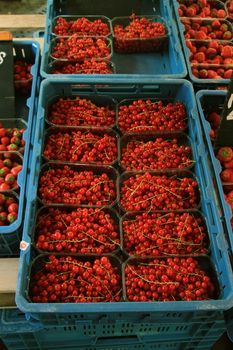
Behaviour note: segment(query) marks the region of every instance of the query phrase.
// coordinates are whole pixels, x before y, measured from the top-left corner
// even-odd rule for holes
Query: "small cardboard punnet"
[[[15,106],[14,83],[13,66],[14,64],[13,51],[13,47],[12,34],[9,32],[0,32],[0,118],[11,118],[15,116]]]

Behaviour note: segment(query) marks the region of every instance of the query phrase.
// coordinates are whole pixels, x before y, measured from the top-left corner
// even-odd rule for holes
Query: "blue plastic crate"
[[[26,190],[26,182],[28,167],[29,152],[31,147],[31,135],[33,124],[35,117],[35,98],[37,91],[37,80],[39,64],[40,50],[39,46],[36,42],[30,41],[13,41],[14,57],[18,60],[22,59],[22,60],[32,64],[31,72],[32,76],[32,80],[30,96],[28,94],[22,95],[16,91],[15,105],[16,115],[14,116],[5,116],[6,119],[1,118],[0,120],[4,127],[13,127],[26,128],[23,137],[26,142],[23,159],[23,168],[18,177],[19,192],[18,196],[19,206],[18,218],[10,226],[0,226],[0,255],[12,255],[19,254],[19,246],[22,223],[25,206]]]
[[[122,0],[117,2],[113,0],[95,1],[96,2],[86,0],[78,1],[61,0],[57,1],[48,0],[47,5],[46,28],[44,40],[44,45],[41,68],[41,76],[44,78],[52,77],[57,78],[78,78],[80,82],[107,82],[111,83],[116,82],[122,82],[126,83],[143,81],[143,79],[166,78],[184,78],[187,74],[185,63],[178,37],[177,29],[170,15],[170,4],[167,0],[153,1],[149,2],[144,0],[139,3],[135,0],[126,1]],[[110,18],[118,16],[124,16],[131,15],[133,10],[139,15],[159,15],[164,18],[171,33],[169,37],[168,47],[160,53],[144,54],[133,54],[127,55],[117,54],[113,53],[112,61],[116,68],[117,74],[78,74],[72,75],[52,74],[49,55],[49,48],[51,40],[54,37],[52,33],[52,22],[54,17],[61,15],[104,15]]]
[[[74,333],[75,341],[69,341],[71,332],[70,329],[68,338],[64,337],[63,331],[59,334],[63,334],[63,338],[61,338],[57,346],[55,342],[50,345],[47,338],[45,342],[41,343],[39,338],[35,337],[35,334],[24,334],[4,335],[1,339],[7,347],[8,350],[59,350],[57,349],[66,350],[135,350],[139,349],[154,350],[160,349],[165,350],[165,349],[174,350],[210,350],[216,341],[216,338],[209,338],[185,341],[180,340],[174,341],[175,340],[167,341],[157,341],[153,340],[150,342],[145,342],[143,339],[133,343],[132,337],[125,340],[118,337],[114,337],[108,340],[101,340],[96,345],[92,345],[80,342],[77,338],[77,332]],[[42,332],[38,332],[38,337],[42,335]],[[49,329],[48,332],[43,332],[49,334]],[[55,346],[51,345],[55,343]]]
[[[182,349],[202,349],[201,345],[208,349],[207,344],[212,345],[221,335],[226,330],[222,312],[215,312],[215,318],[211,317],[207,323],[197,323],[196,319],[190,320],[190,323],[182,322],[178,324],[176,320],[168,322],[161,321],[152,323],[142,321],[137,323],[126,321],[115,320],[114,322],[109,323],[103,320],[93,323],[89,321],[79,321],[75,325],[61,324],[55,326],[47,324],[43,328],[40,323],[32,320],[26,321],[24,315],[17,309],[0,311],[0,337],[9,350],[21,350],[74,349],[132,349],[143,348],[148,349],[159,348],[166,349],[169,343],[171,348],[179,350]],[[166,335],[166,341],[163,340]]]
[[[216,159],[211,141],[209,135],[210,130],[210,126],[209,122],[205,119],[205,112],[210,108],[214,109],[215,106],[221,109],[223,106],[225,99],[227,95],[227,91],[222,91],[200,90],[196,95],[199,112],[205,136],[205,141],[207,145],[209,154],[211,167],[212,171],[212,178],[213,184],[217,189],[217,193],[216,202],[218,202],[220,215],[222,220],[227,240],[228,238],[230,250],[229,251],[231,259],[231,263],[233,264],[232,258],[233,246],[233,232],[230,221],[232,217],[232,212],[230,207],[225,200],[224,193],[220,177],[221,167],[220,162]],[[227,329],[229,338],[233,341],[233,309],[227,313],[226,321],[227,325]]]
[[[205,141],[209,155],[213,186],[217,189],[216,194],[216,200],[218,203],[220,214],[224,227],[227,239],[228,239],[231,253],[233,252],[233,233],[230,221],[232,217],[232,213],[230,207],[225,200],[224,193],[220,177],[220,173],[222,169],[219,161],[215,156],[214,151],[209,134],[211,128],[209,123],[205,117],[205,111],[211,108],[218,107],[222,108],[227,95],[227,91],[218,91],[204,90],[200,90],[196,95],[198,108],[202,125],[204,131]]]
[[[189,75],[191,81],[195,84],[203,86],[203,84],[209,85],[216,86],[216,84],[220,85],[225,84],[225,85],[229,84],[230,80],[231,79],[202,79],[198,78],[192,74],[191,66],[190,63],[189,59],[190,55],[190,51],[187,47],[185,41],[184,31],[185,29],[184,25],[181,23],[178,12],[179,4],[177,0],[173,0],[173,6],[172,10],[173,18],[176,19],[177,26],[179,31],[179,37],[181,41],[184,54],[188,71],[188,75]]]
[[[190,82],[183,80],[157,80],[150,86],[150,80],[144,84],[127,86],[107,85],[89,85],[73,84],[73,80],[58,80],[52,79],[43,81],[41,85],[36,132],[29,185],[30,191],[26,212],[24,225],[23,240],[28,243],[28,248],[21,252],[20,259],[18,280],[16,294],[16,302],[19,309],[34,318],[41,320],[44,324],[48,323],[56,325],[65,321],[72,325],[84,320],[94,321],[107,318],[109,322],[116,319],[137,322],[146,317],[149,322],[178,322],[188,322],[192,319],[200,323],[207,323],[220,310],[230,309],[233,304],[233,286],[232,271],[227,251],[228,247],[223,234],[223,229],[215,205],[212,188],[210,182],[207,163],[203,146],[201,128],[197,113],[194,92]],[[207,221],[207,225],[210,233],[211,255],[212,262],[220,285],[220,296],[218,300],[214,300],[190,302],[153,302],[147,303],[143,302],[137,303],[128,302],[110,303],[89,303],[79,304],[75,303],[39,304],[30,302],[27,295],[27,290],[31,264],[35,256],[35,252],[31,245],[31,234],[34,228],[37,205],[37,187],[41,163],[42,141],[44,130],[44,114],[50,101],[59,96],[69,96],[72,95],[90,96],[107,95],[119,101],[128,98],[161,98],[182,101],[186,106],[191,139],[194,145],[195,172],[201,188],[202,210]]]

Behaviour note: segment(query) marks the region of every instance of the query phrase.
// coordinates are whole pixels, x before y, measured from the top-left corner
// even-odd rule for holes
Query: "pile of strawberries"
[[[233,32],[231,24],[225,19],[231,17],[230,10],[233,4],[230,0],[226,5],[222,2],[202,0],[179,1],[179,10],[178,10],[181,22],[184,24],[184,36],[186,41],[186,45],[190,52],[189,61],[190,59],[192,74],[199,79],[231,79],[233,71],[233,49],[232,44]]]
[[[31,64],[21,60],[17,60],[14,64],[14,81],[15,89],[21,93],[23,94],[29,92],[31,88],[32,80],[31,68],[32,66]]]

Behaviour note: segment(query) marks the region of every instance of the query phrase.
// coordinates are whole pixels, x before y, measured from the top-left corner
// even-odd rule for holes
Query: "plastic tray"
[[[187,67],[189,76],[191,81],[195,84],[199,84],[203,86],[202,84],[210,85],[211,84],[216,85],[216,84],[220,85],[225,84],[229,84],[230,80],[228,79],[200,79],[193,75],[191,67],[189,58],[190,56],[190,52],[186,45],[184,33],[185,29],[184,25],[181,23],[178,12],[179,4],[177,0],[173,0],[173,9],[171,10],[173,14],[173,18],[176,19],[177,27],[178,25],[179,35],[183,48],[184,53]],[[222,6],[224,7],[224,5],[222,2]]]
[[[170,5],[165,1],[148,2],[144,0],[139,3],[135,0],[126,1],[122,0],[117,2],[113,0],[94,3],[90,1],[82,0],[68,1],[64,2],[60,0],[56,2],[49,0],[47,5],[46,28],[43,54],[41,70],[42,77],[46,78],[50,77],[59,78],[66,77],[70,78],[74,77],[79,78],[79,82],[93,82],[93,78],[96,83],[107,82],[111,83],[115,82],[130,83],[141,82],[146,78],[182,78],[186,76],[187,72],[184,59],[178,37],[177,30],[172,20],[170,13]],[[112,18],[118,16],[128,16],[132,14],[132,9],[139,15],[160,15],[166,23],[170,32],[168,40],[168,46],[162,52],[147,54],[137,54],[125,55],[113,53],[112,61],[116,68],[117,74],[84,74],[86,75],[77,74],[73,75],[51,74],[49,54],[49,48],[50,42],[53,37],[52,32],[53,21],[55,17],[64,15],[77,16],[77,15],[84,16],[91,14],[102,15]]]
[[[29,184],[30,192],[30,197],[28,201],[24,225],[23,239],[27,247],[21,251],[18,280],[16,294],[16,305],[24,312],[33,317],[45,321],[50,320],[51,324],[56,324],[62,320],[69,320],[71,324],[77,320],[87,319],[94,320],[101,318],[131,320],[136,322],[148,315],[149,319],[168,321],[171,318],[179,323],[181,319],[200,317],[204,317],[203,322],[208,322],[214,313],[222,310],[231,308],[233,304],[233,286],[232,271],[228,255],[223,229],[215,206],[205,153],[203,147],[202,134],[196,108],[194,94],[192,86],[187,80],[158,80],[150,84],[150,80],[139,86],[129,86],[101,85],[73,84],[72,80],[63,81],[53,79],[43,81],[41,87],[36,131]],[[120,302],[116,303],[54,304],[36,304],[29,301],[26,293],[31,263],[36,255],[34,251],[30,246],[31,242],[30,234],[35,221],[35,214],[33,210],[37,204],[37,191],[38,179],[41,162],[42,145],[38,141],[43,133],[44,126],[41,121],[49,100],[55,96],[66,96],[84,94],[93,96],[105,94],[120,101],[129,98],[162,98],[168,100],[182,101],[186,106],[188,114],[189,135],[195,147],[193,153],[195,162],[194,171],[200,185],[202,200],[201,209],[208,221],[208,226],[211,231],[210,243],[211,259],[220,284],[221,292],[219,299],[199,302],[172,302],[136,303]]]
[[[31,41],[14,41],[13,43],[14,53],[13,51],[14,57],[18,60],[22,60],[32,64],[31,72],[32,76],[32,85],[30,94],[22,95],[16,92],[15,106],[16,116],[3,116],[9,119],[0,119],[4,127],[14,127],[25,128],[26,130],[23,135],[23,139],[26,141],[23,158],[23,170],[19,173],[17,182],[18,182],[20,191],[19,194],[19,210],[17,219],[9,226],[0,226],[0,238],[1,242],[0,249],[0,255],[14,255],[19,253],[19,237],[21,233],[22,222],[24,211],[26,192],[26,176],[28,172],[28,167],[29,153],[31,146],[31,135],[33,127],[35,108],[35,98],[37,90],[37,85],[40,50],[38,43]]]

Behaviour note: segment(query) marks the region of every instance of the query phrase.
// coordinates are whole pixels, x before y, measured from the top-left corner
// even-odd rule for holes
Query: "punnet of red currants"
[[[117,250],[120,245],[119,220],[117,215],[114,211],[109,209],[89,208],[73,208],[70,210],[57,207],[45,207],[38,212],[37,219],[35,237],[35,247],[41,251],[52,252],[63,252],[75,254],[96,254],[100,255],[106,253],[111,253]]]
[[[181,213],[173,212],[155,213],[127,214],[123,217],[122,222],[123,244],[124,249],[129,256],[140,256],[142,257],[149,256],[153,257],[179,255],[203,255],[208,253],[208,235],[206,226],[203,217],[198,213],[189,211]]]
[[[183,300],[188,301],[212,299],[216,298],[216,290],[215,283],[211,279],[206,272],[200,265],[199,261],[195,258],[190,257],[186,258],[176,257],[168,258],[144,260],[143,259],[131,260],[126,264],[124,269],[125,287],[126,298],[131,302],[162,301],[179,301]]]
[[[198,182],[192,177],[188,177],[181,175],[155,175],[149,172],[144,173],[135,173],[124,178],[124,174],[122,177],[120,192],[120,205],[123,210],[128,211],[144,211],[159,210],[163,211],[170,210],[177,210],[198,208],[199,202]]]
[[[164,47],[164,45],[167,41],[168,31],[164,23],[162,23],[162,19],[158,16],[151,17],[139,16],[133,14],[129,17],[117,17],[112,20],[113,30],[113,36],[114,48],[115,52],[124,54],[135,53],[156,52],[161,51]]]
[[[58,17],[56,20],[53,31],[56,35],[61,36],[69,36],[75,34],[82,36],[84,35],[93,36],[106,36],[110,34],[110,29],[109,24],[105,22],[102,18],[97,18],[92,20],[92,17],[85,17],[73,18],[65,17],[67,18],[62,17]]]
[[[123,169],[128,170],[142,170],[181,169],[190,168],[193,164],[192,155],[192,151],[191,147],[187,144],[182,144],[179,139],[173,136],[169,137],[147,137],[147,135],[142,135],[145,137],[138,138],[138,140],[133,134],[130,138],[129,136],[126,144],[121,145],[121,165]]]
[[[122,298],[122,284],[119,266],[119,262],[116,258],[104,256],[95,258],[86,257],[81,259],[74,256],[62,256],[50,255],[46,257],[37,258],[34,264],[34,270],[31,276],[29,291],[29,295],[32,301],[38,303],[73,303],[119,302]]]
[[[112,130],[104,131],[102,130],[96,131],[89,129],[82,130],[71,128],[61,129],[63,128],[52,128],[48,130],[45,141],[43,154],[46,159],[55,160],[94,164],[109,165],[117,161],[117,135]]]
[[[111,57],[111,43],[109,39],[105,37],[81,37],[75,34],[70,37],[58,37],[53,40],[53,45],[51,53],[51,57],[55,59],[62,59],[68,61],[74,61],[82,63],[87,60],[95,59],[96,60],[104,60],[102,59],[109,60]]]
[[[118,122],[119,127],[121,132],[124,133],[128,132],[139,133],[147,131],[154,132],[184,131],[187,127],[187,114],[185,106],[182,102],[165,102],[161,100],[154,101],[150,99],[146,100],[142,99],[132,101],[128,100],[124,101],[119,105]]]
[[[87,98],[82,98],[77,96],[77,97],[71,99],[69,98],[60,98],[51,105],[47,117],[47,121],[52,124],[58,125],[75,126],[81,126],[104,127],[110,127],[114,126],[115,122],[116,116],[115,110],[108,105],[98,105],[91,100]]]
[[[111,205],[116,199],[116,187],[115,180],[111,179],[109,174],[102,170],[100,174],[96,174],[94,170],[79,170],[83,168],[75,167],[71,167],[67,165],[58,164],[55,167],[52,163],[49,167],[43,169],[39,181],[38,193],[39,197],[44,204],[55,204],[84,205],[95,206],[99,207]]]

